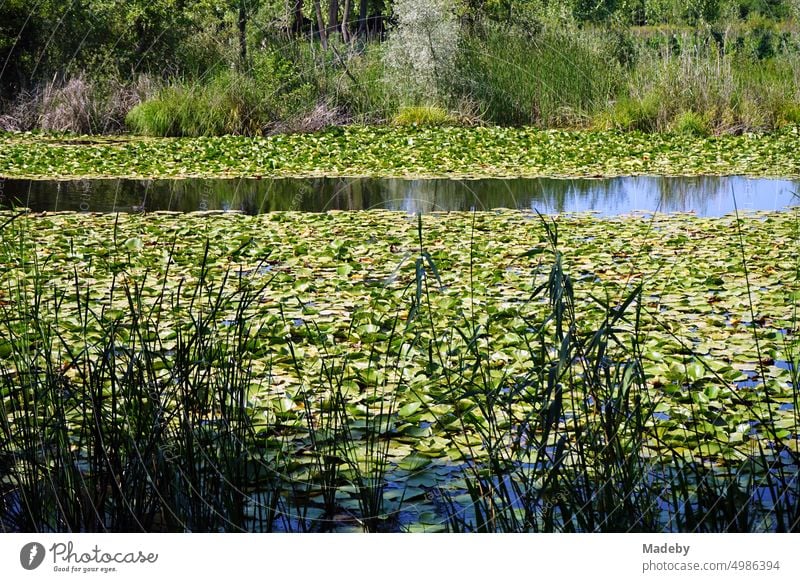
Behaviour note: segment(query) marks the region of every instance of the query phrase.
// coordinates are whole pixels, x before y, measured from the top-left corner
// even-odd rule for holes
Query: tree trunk
[[[246,69],[247,49],[246,29],[247,25],[247,15],[245,7],[245,0],[239,0],[238,24],[239,36],[239,66],[240,70]]]
[[[367,33],[367,0],[360,0],[359,9],[358,32],[358,36],[365,37]]]
[[[296,35],[302,34],[303,30],[303,0],[293,0],[293,13],[292,32]]]
[[[328,30],[337,30],[339,22],[338,18],[339,8],[339,0],[329,0],[328,21]]]
[[[323,49],[327,51],[327,34],[323,17],[322,13],[320,0],[313,0],[314,9],[316,14],[317,23],[319,31],[320,39]]]
[[[351,9],[351,0],[344,0],[343,15],[341,24],[341,28],[342,40],[345,43],[349,42],[350,38],[349,24],[349,20]]]

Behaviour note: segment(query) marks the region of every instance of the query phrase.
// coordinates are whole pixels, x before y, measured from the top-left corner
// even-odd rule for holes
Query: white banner
[[[296,580],[347,581],[370,579],[382,582],[410,582],[422,579],[471,581],[516,580],[522,582],[550,576],[559,580],[611,579],[617,582],[632,580],[740,580],[797,581],[800,577],[797,536],[774,534],[542,534],[522,535],[500,534],[384,534],[380,535],[336,534],[4,534],[0,536],[0,578],[4,581],[86,580],[135,581],[162,579],[215,580]]]

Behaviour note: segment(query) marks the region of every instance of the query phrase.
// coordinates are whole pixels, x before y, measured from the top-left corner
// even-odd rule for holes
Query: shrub
[[[326,70],[335,77],[329,97],[357,123],[378,123],[390,120],[405,98],[405,94],[400,85],[392,81],[386,70],[387,66],[384,58],[386,46],[377,43],[369,45],[362,51],[350,49],[344,53],[342,59]]]
[[[405,94],[407,102],[415,103],[436,101],[442,97],[445,74],[453,65],[458,44],[459,30],[456,19],[454,2],[450,0],[396,0],[393,8],[397,23],[395,28],[391,31],[385,55],[388,72]]]
[[[776,24],[772,20],[759,16],[751,16],[746,23],[743,35],[740,41],[740,48],[746,56],[760,60],[774,57],[777,51],[780,40]]]

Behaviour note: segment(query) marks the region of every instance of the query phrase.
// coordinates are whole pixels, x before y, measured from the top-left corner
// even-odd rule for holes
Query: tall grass
[[[211,135],[238,134],[259,135],[274,117],[268,108],[269,102],[251,78],[232,72],[216,75],[209,82],[176,83],[161,90],[155,97],[136,106],[127,115],[125,124],[135,132],[147,135],[173,137],[195,137]]]
[[[626,80],[626,88],[607,112],[598,114],[595,119],[598,125],[645,131],[683,130],[690,125],[699,133],[735,133],[771,130],[793,121],[800,98],[798,88],[800,57],[794,53],[766,60],[757,60],[720,49],[715,43],[684,35],[680,51],[674,52],[667,47],[657,52],[644,52]]]
[[[278,338],[269,320],[249,317],[270,282],[255,283],[246,272],[212,268],[206,245],[192,287],[169,287],[170,269],[158,274],[128,273],[130,247],[113,237],[108,257],[118,272],[108,289],[98,290],[76,268],[70,289],[59,292],[45,285],[45,262],[26,232],[22,214],[8,215],[0,233],[2,257],[29,265],[27,280],[7,281],[0,314],[0,525],[3,531],[280,531],[400,531],[413,521],[414,505],[386,495],[398,466],[391,447],[397,433],[399,397],[412,395],[438,425],[454,431],[463,475],[440,489],[442,523],[451,531],[511,532],[528,531],[797,531],[800,527],[798,457],[785,436],[772,429],[772,408],[758,419],[765,433],[746,459],[726,465],[706,463],[701,453],[715,444],[699,426],[686,428],[686,437],[699,443],[700,454],[690,454],[663,437],[654,414],[660,401],[644,369],[642,321],[656,317],[643,306],[641,284],[617,299],[585,297],[564,267],[557,223],[541,219],[542,237],[551,246],[531,251],[533,292],[512,308],[491,309],[469,297],[457,321],[443,321],[437,314],[436,294],[443,291],[440,270],[427,250],[420,218],[413,276],[406,289],[407,311],[375,321],[366,314],[353,313],[348,333],[332,337],[309,320],[279,325],[293,331]],[[528,358],[521,372],[510,373],[492,357],[515,317],[525,324],[513,327]],[[256,359],[269,363],[282,357],[292,365],[298,385],[290,391],[274,390],[271,371],[256,374]],[[404,368],[414,358],[424,376],[425,395]],[[798,408],[796,346],[791,345],[795,419]],[[306,358],[300,340],[314,345],[320,357]],[[687,359],[700,357],[684,344]]]
[[[68,132],[78,134],[97,134],[120,133],[125,130],[125,118],[130,110],[156,93],[159,83],[154,77],[143,74],[124,81],[117,77],[95,79],[83,71],[66,78],[57,76],[17,95],[10,103],[0,103],[0,130],[17,132],[39,130],[54,132]]]
[[[644,372],[642,320],[646,317],[641,303],[642,283],[612,303],[598,299],[604,316],[599,327],[587,328],[581,323],[589,306],[578,301],[573,280],[563,269],[556,223],[542,222],[552,251],[552,267],[528,300],[546,304],[550,308],[527,320],[523,341],[532,358],[528,372],[514,377],[496,369],[492,362],[492,343],[508,332],[504,328],[508,314],[501,312],[482,321],[472,312],[464,314],[463,322],[449,330],[439,329],[428,311],[429,338],[446,338],[429,348],[429,368],[441,370],[447,402],[458,401],[456,418],[464,434],[477,433],[478,441],[465,447],[464,481],[472,505],[467,508],[452,501],[457,491],[444,490],[442,495],[449,501],[447,523],[451,531],[505,532],[709,532],[796,531],[800,528],[798,456],[771,425],[772,407],[758,422],[766,427],[769,446],[759,439],[757,450],[737,467],[713,466],[681,451],[661,437],[654,414],[659,403]],[[453,352],[452,338],[459,336],[468,350],[454,362],[433,355]],[[696,427],[687,433],[700,443],[709,438]],[[687,354],[694,354],[690,346],[683,346]]]
[[[579,328],[581,306],[576,303],[572,279],[564,272],[558,244],[557,225],[544,223],[553,248],[553,263],[548,276],[535,289],[529,301],[534,304],[544,302],[549,306],[539,317],[525,318],[527,329],[522,340],[532,360],[526,373],[516,377],[495,370],[491,360],[492,343],[501,337],[507,314],[501,312],[480,324],[473,313],[465,314],[463,324],[454,329],[469,348],[456,363],[438,362],[446,379],[448,397],[459,401],[457,419],[464,433],[475,431],[480,441],[466,450],[465,482],[472,507],[449,515],[448,522],[454,531],[507,532],[530,531],[659,531],[659,507],[656,502],[657,488],[651,477],[652,465],[642,454],[654,407],[647,390],[637,346],[636,313],[628,313],[629,306],[638,304],[641,288],[635,288],[619,307],[606,306],[603,326],[591,331]],[[441,330],[431,331],[432,337],[442,337]]]
[[[354,369],[350,361],[354,356],[348,348],[327,340],[316,326],[305,324],[306,330],[323,347],[324,355],[316,374],[308,369],[290,340],[289,347],[293,366],[299,378],[310,380],[303,388],[304,415],[316,475],[310,480],[293,484],[296,497],[298,490],[309,496],[319,491],[323,513],[317,521],[317,527],[326,530],[332,529],[343,510],[359,526],[370,532],[387,531],[396,525],[396,513],[389,510],[384,499],[389,464],[390,434],[394,431],[397,393],[405,389],[402,377],[402,353],[389,348],[401,340],[397,332],[398,319],[394,318],[377,329],[387,328],[385,341],[376,340],[371,343],[366,359],[367,368]],[[357,513],[343,506],[342,489],[351,490],[357,503]],[[353,317],[349,332],[353,333]]]
[[[529,36],[516,29],[506,30],[490,27],[484,35],[465,38],[454,70],[450,73],[452,95],[475,101],[486,121],[507,125],[537,125],[551,127],[583,125],[602,105],[614,97],[623,78],[621,68],[613,60],[599,41],[600,37],[591,32],[546,30]]]
[[[250,366],[250,346],[256,333],[241,315],[257,294],[242,287],[235,298],[235,325],[223,326],[218,317],[233,298],[223,293],[224,282],[211,280],[204,262],[196,291],[185,303],[179,294],[165,294],[163,280],[132,280],[122,268],[109,289],[109,300],[125,299],[127,314],[99,306],[89,299],[92,291],[75,271],[73,291],[61,295],[41,285],[37,255],[23,231],[7,225],[3,232],[3,249],[33,263],[31,286],[19,281],[2,314],[2,334],[9,357],[0,370],[0,429],[3,435],[0,457],[3,461],[2,522],[3,531],[215,531],[270,530],[277,515],[276,460],[281,456],[258,445],[255,432],[263,429],[248,402],[248,387],[255,382]],[[73,312],[71,327],[83,338],[81,344],[70,343],[58,332],[58,313]],[[182,325],[163,320],[161,310],[168,306],[189,313]],[[155,304],[143,302],[143,287],[151,285],[163,289]],[[175,336],[176,346],[168,351],[162,344],[165,334]],[[254,506],[249,493],[258,485],[262,501]],[[114,243],[116,258],[124,262],[124,251]]]

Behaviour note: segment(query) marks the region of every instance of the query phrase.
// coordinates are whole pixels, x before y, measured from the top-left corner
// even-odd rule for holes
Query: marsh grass
[[[440,527],[449,531],[522,532],[796,531],[800,528],[798,458],[788,441],[797,436],[774,427],[771,407],[758,419],[764,438],[752,439],[746,458],[722,463],[710,460],[722,445],[696,424],[686,430],[686,440],[700,443],[695,454],[665,438],[654,415],[661,399],[645,369],[643,321],[656,317],[642,303],[642,284],[632,286],[620,297],[585,297],[564,267],[557,221],[540,218],[543,245],[528,252],[534,291],[510,309],[497,310],[470,297],[456,322],[438,318],[435,295],[446,290],[438,265],[427,249],[421,218],[417,222],[418,250],[408,255],[414,271],[405,288],[406,311],[365,325],[357,309],[346,334],[330,336],[311,319],[283,324],[291,333],[280,337],[249,315],[270,284],[243,271],[211,267],[206,244],[193,285],[176,289],[167,285],[175,245],[168,250],[165,272],[134,275],[127,270],[137,243],[113,241],[110,253],[90,260],[112,262],[117,275],[101,301],[91,285],[90,271],[73,270],[71,290],[57,292],[43,284],[47,258],[38,253],[17,213],[2,225],[3,254],[28,265],[29,280],[8,282],[0,320],[0,431],[0,522],[4,531],[395,531],[413,528],[416,505],[405,495],[386,497],[399,466],[394,452],[401,396],[412,395],[436,425],[454,433],[461,476],[438,490]],[[525,324],[515,328],[529,358],[523,372],[509,373],[494,349],[515,317]],[[254,361],[288,357],[299,385],[275,390],[272,372],[255,374]],[[425,395],[404,370],[411,353],[424,356]],[[795,428],[798,411],[796,342],[786,337],[793,385]],[[703,360],[673,332],[686,355],[686,367]],[[300,339],[320,348],[319,358],[305,358]],[[692,414],[713,423],[713,414],[692,402]],[[61,334],[65,325],[78,335],[78,343]],[[746,276],[746,249],[739,239]],[[470,254],[470,288],[475,257]],[[145,289],[160,289],[154,300]],[[761,384],[769,384],[762,364]]]
[[[679,43],[680,49],[663,47],[658,50],[640,48],[638,62],[627,72],[623,89],[607,106],[597,110],[594,122],[596,126],[655,132],[690,129],[692,133],[741,133],[747,131],[771,131],[793,121],[793,112],[800,100],[798,90],[798,55],[792,51],[765,59],[761,59],[718,46],[710,37],[683,34]]]
[[[131,109],[125,120],[126,125],[136,133],[155,136],[174,137],[193,137],[230,134],[259,135],[272,118],[269,107],[268,95],[261,92],[252,78],[229,72],[220,74],[207,81],[183,83],[177,82],[160,90],[155,96]]]
[[[393,118],[393,123],[397,125],[439,126],[444,125],[452,125],[456,123],[456,118],[440,107],[432,106],[418,106],[414,107],[402,107]]]
[[[464,432],[475,431],[480,441],[464,450],[467,461],[464,478],[471,505],[468,509],[453,502],[453,492],[443,492],[449,504],[447,523],[450,531],[505,532],[709,532],[796,531],[800,525],[797,503],[800,487],[797,455],[773,426],[773,407],[758,422],[766,427],[767,440],[759,439],[746,460],[733,466],[719,465],[688,455],[662,438],[653,419],[659,400],[649,385],[643,365],[642,307],[640,283],[616,302],[595,298],[605,315],[599,328],[587,329],[579,323],[586,306],[577,302],[573,280],[563,271],[557,224],[542,220],[552,254],[550,272],[529,299],[546,303],[550,309],[529,322],[525,343],[533,359],[529,373],[511,378],[491,363],[492,341],[503,336],[503,317],[491,318],[478,325],[473,311],[455,330],[469,347],[467,354],[453,365],[441,360],[428,363],[442,371],[448,400],[457,400],[458,422]],[[445,337],[429,317],[431,337]],[[700,442],[710,437],[694,428],[692,436]],[[747,279],[744,241],[739,240]],[[768,379],[761,365],[761,381],[765,387]],[[683,348],[694,357],[690,345]],[[443,353],[434,347],[429,354]]]
[[[301,389],[310,451],[315,469],[313,478],[299,485],[305,495],[320,495],[323,512],[314,527],[324,531],[333,530],[344,511],[348,518],[368,532],[387,531],[397,518],[385,506],[386,473],[389,469],[390,437],[394,429],[396,408],[395,394],[403,389],[400,359],[402,352],[387,349],[398,341],[397,331],[398,319],[394,318],[388,325],[388,337],[370,344],[366,367],[355,370],[350,364],[351,355],[334,340],[332,344],[316,326],[304,322],[307,331],[323,346],[324,354],[317,373],[307,370],[292,341],[288,344],[293,366],[299,378],[314,380]],[[342,505],[344,491],[351,493],[357,505],[357,512]],[[354,317],[351,321],[350,333],[353,329]],[[304,528],[314,529],[303,523]],[[381,371],[390,370],[390,375]]]
[[[658,518],[654,487],[648,482],[649,460],[638,454],[644,447],[645,426],[653,411],[636,351],[635,334],[623,327],[636,327],[627,309],[638,300],[641,290],[638,286],[616,307],[604,305],[606,316],[601,327],[592,331],[578,329],[580,307],[576,304],[572,279],[564,272],[558,244],[558,224],[542,221],[552,246],[552,267],[545,280],[538,284],[528,301],[548,304],[545,314],[526,320],[528,332],[523,340],[533,359],[529,371],[521,377],[508,376],[491,363],[492,340],[502,335],[504,315],[480,324],[468,313],[457,332],[470,349],[454,367],[441,363],[452,398],[459,400],[458,421],[464,431],[477,431],[480,444],[464,452],[468,463],[464,479],[472,504],[467,517],[454,514],[448,520],[454,531],[507,532],[532,531],[657,531]]]
[[[468,99],[475,102],[485,121],[505,125],[532,125],[550,127],[572,127],[585,125],[588,119],[617,94],[624,72],[615,62],[609,60],[604,48],[590,32],[564,31],[546,31],[530,36],[519,31],[488,28],[484,35],[466,38],[451,76],[451,94],[457,99]]]
[[[20,257],[33,262],[32,289],[18,284],[11,307],[3,305],[2,325],[13,365],[2,370],[2,457],[8,472],[3,483],[3,530],[16,531],[239,531],[254,528],[269,530],[276,515],[275,456],[256,445],[255,435],[260,428],[248,403],[248,387],[253,380],[248,364],[248,348],[254,334],[240,314],[257,295],[242,287],[237,295],[236,324],[222,327],[217,316],[231,299],[210,281],[204,262],[196,291],[185,305],[180,296],[161,294],[156,305],[142,301],[142,288],[159,280],[130,280],[122,267],[111,288],[109,300],[124,298],[128,306],[127,315],[101,306],[88,299],[91,292],[75,271],[73,292],[60,296],[41,286],[36,255],[21,231],[17,233]],[[74,324],[84,341],[78,345],[66,343],[44,312],[63,310],[70,302],[78,315]],[[181,327],[171,328],[160,311],[168,306],[190,314]],[[270,501],[254,509],[248,506],[249,494],[256,483]],[[175,335],[176,347],[167,351],[161,343],[165,333]],[[124,265],[124,252],[115,244],[116,258]],[[9,244],[7,225],[2,243]]]

